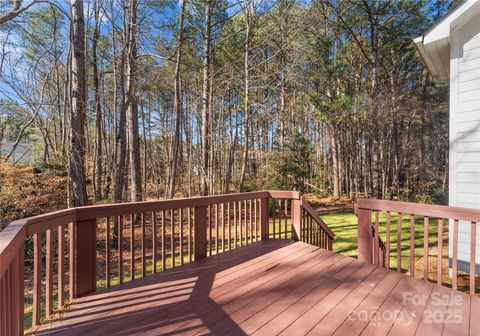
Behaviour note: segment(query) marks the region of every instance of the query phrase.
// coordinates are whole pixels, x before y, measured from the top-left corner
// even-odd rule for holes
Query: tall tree
[[[203,78],[202,101],[202,108],[201,139],[202,143],[201,158],[201,166],[202,170],[200,174],[201,186],[201,195],[208,195],[208,188],[207,184],[209,167],[209,153],[210,131],[208,125],[209,121],[210,97],[210,69],[211,29],[211,12],[212,0],[205,0],[205,18],[203,38]]]
[[[70,120],[70,131],[69,168],[69,176],[71,180],[72,186],[73,206],[82,206],[88,203],[85,181],[85,139],[86,99],[85,60],[84,12],[83,0],[72,0],[71,9],[72,22],[71,27],[71,32],[73,48],[73,53],[71,69],[72,69],[72,82],[71,86],[72,94],[72,104]]]
[[[127,114],[128,144],[130,167],[131,195],[131,201],[141,201],[143,196],[142,192],[141,173],[140,148],[138,116],[138,83],[137,60],[137,14],[138,4],[137,0],[131,0],[129,4],[128,15],[128,31],[127,54],[127,95],[130,102],[128,105]]]
[[[184,24],[187,0],[182,1],[179,23],[178,26],[178,35],[176,43],[176,57],[175,64],[174,87],[174,101],[175,123],[175,131],[173,141],[171,148],[170,176],[167,194],[167,198],[173,198],[175,191],[176,177],[177,173],[179,152],[182,124],[182,113],[183,109],[181,87],[181,67],[184,38]]]

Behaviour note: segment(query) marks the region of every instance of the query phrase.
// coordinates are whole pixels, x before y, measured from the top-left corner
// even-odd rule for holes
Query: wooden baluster
[[[373,262],[376,266],[380,264],[379,259],[380,259],[379,250],[379,238],[378,234],[379,226],[379,219],[380,211],[376,210],[378,211],[375,211],[375,219],[374,230],[373,255]]]
[[[244,234],[244,230],[243,232],[244,226],[244,222],[243,218],[242,213],[243,208],[242,203],[243,202],[239,201],[239,218],[240,224],[239,222],[240,230],[240,246],[243,246],[244,242],[243,243]]]
[[[111,262],[110,241],[110,217],[106,217],[105,236],[105,274],[106,288],[110,287],[111,282],[110,277]]]
[[[424,248],[423,255],[424,253],[423,272],[423,277],[426,282],[428,279],[428,248],[429,250],[428,244],[429,232],[428,234],[429,218],[430,217],[424,216]]]
[[[414,247],[415,239],[415,217],[412,213],[410,216],[410,275],[415,278],[415,245]]]
[[[41,314],[41,301],[42,293],[41,295],[42,287],[42,258],[41,237],[39,233],[33,234],[33,241],[34,263],[33,270],[34,274],[33,281],[33,296],[32,319],[32,327],[38,326],[40,324]],[[72,258],[72,255],[69,257]]]
[[[162,271],[165,271],[166,269],[167,264],[166,261],[166,227],[165,223],[166,219],[166,215],[165,210],[162,210],[161,214],[162,230],[161,247],[162,267]]]
[[[244,203],[243,207],[244,221],[244,232],[245,236],[244,245],[247,245],[248,243],[248,223],[247,216],[248,212],[247,207],[247,201],[245,200],[242,202]]]
[[[234,221],[234,248],[238,247],[237,246],[237,202],[235,202],[233,203],[234,207],[233,211]]]
[[[65,260],[65,233],[63,225],[59,225],[57,229],[58,238],[58,255],[57,257],[58,261],[57,272],[58,294],[58,309],[61,309],[64,305],[64,300],[65,280],[64,282],[65,274],[65,266],[64,268]]]
[[[216,204],[214,205],[215,213],[215,253],[218,254],[219,246],[219,239],[218,241],[219,231],[218,214],[218,204]]]
[[[402,213],[398,213],[397,216],[397,272],[401,272],[401,238],[402,218]]]
[[[157,222],[157,213],[154,211],[152,211],[151,214],[152,235],[152,271],[153,273],[157,273]]]
[[[279,219],[278,217],[279,233],[279,237],[281,240],[283,235],[284,236],[285,235],[284,230],[284,217],[283,219],[284,208],[282,204],[282,199],[278,199],[278,211]]]
[[[208,240],[209,252],[209,256],[213,255],[212,254],[212,222],[213,224],[212,217],[212,207],[210,204],[208,207],[209,216],[208,217],[208,223],[209,231]]]
[[[477,225],[476,222],[471,222],[471,230],[470,251],[470,295],[474,296],[475,295],[475,291],[476,269],[476,229]]]
[[[254,235],[253,230],[253,226],[252,209],[252,200],[250,200],[248,201],[249,215],[249,228],[250,232],[249,237],[249,243],[251,244],[253,241],[253,237]]]
[[[187,220],[188,228],[188,259],[191,264],[192,260],[192,218],[191,207],[189,207],[188,210],[188,222]]]
[[[438,219],[438,239],[437,237],[438,243],[437,266],[437,284],[441,285],[442,283],[442,271],[443,251],[443,221],[442,219]]]
[[[231,224],[230,220],[231,216],[230,203],[229,201],[227,204],[227,216],[228,234],[228,249],[230,252],[231,248]]]
[[[458,272],[458,233],[459,222],[458,220],[454,220],[453,240],[452,265],[452,287],[456,292],[457,288],[457,286],[458,280],[457,282]]]
[[[123,216],[118,216],[118,251],[119,259],[118,264],[119,284],[123,283]]]
[[[142,277],[146,277],[146,249],[145,230],[145,213],[142,213],[141,216],[141,253],[142,251],[141,259],[142,273]]]
[[[175,258],[176,260],[176,254],[175,235],[175,213],[173,209],[171,210],[170,211],[170,216],[171,236],[171,257],[172,267],[173,269],[176,265]]]
[[[259,201],[260,200],[256,199],[254,201],[254,220],[255,238],[255,242],[258,242],[258,238],[259,234],[258,229],[258,205]]]
[[[390,231],[391,215],[390,211],[387,211],[386,214],[386,261],[387,267],[385,268],[390,268]]]
[[[131,280],[135,280],[135,215],[133,214],[131,215],[130,216],[130,224],[131,222],[130,231],[130,272]]]
[[[288,200],[286,199],[284,199],[284,213],[285,217],[284,222],[285,229],[284,238],[287,239],[288,237]]]
[[[18,329],[16,333],[18,335],[23,335],[24,331],[24,310],[25,288],[25,258],[24,254],[25,248],[23,243],[20,247],[18,254],[18,267],[17,272],[15,272],[18,276],[16,283],[18,284],[18,299],[17,316],[15,320],[17,321],[17,327]]]
[[[277,228],[277,205],[274,198],[273,203],[273,238],[277,238],[276,232]]]
[[[225,252],[225,231],[226,233],[225,226],[225,210],[224,203],[221,203],[221,220],[222,236],[221,243],[222,248],[222,252]]]
[[[180,242],[180,265],[183,265],[184,263],[184,256],[183,237],[184,232],[183,227],[183,222],[184,224],[183,217],[183,208],[180,208],[179,210],[180,224],[180,238],[179,236]]]

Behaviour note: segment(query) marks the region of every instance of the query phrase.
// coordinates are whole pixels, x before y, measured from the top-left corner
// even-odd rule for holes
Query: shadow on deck
[[[94,293],[75,301],[57,320],[51,320],[36,331],[35,335],[129,335],[136,334],[159,335],[202,335],[206,334],[225,335],[278,335],[358,335],[362,334],[389,335],[480,335],[480,319],[471,319],[470,312],[480,311],[480,299],[457,292],[453,301],[449,294],[454,293],[447,288],[400,274],[307,244],[288,240],[271,239],[240,248],[157,274]]]

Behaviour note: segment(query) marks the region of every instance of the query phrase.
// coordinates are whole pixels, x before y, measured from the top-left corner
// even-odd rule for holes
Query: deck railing
[[[332,249],[333,233],[297,191],[261,191],[255,192],[169,200],[91,206],[68,209],[12,222],[0,234],[0,335],[23,335],[27,293],[32,292],[31,305],[31,326],[34,327],[63,309],[66,303],[97,290],[115,285],[246,245],[268,238],[288,238],[302,241],[327,249]],[[32,260],[25,257],[25,244],[30,244],[33,250]]]
[[[468,239],[469,259],[468,282],[465,289],[469,291],[471,295],[475,295],[476,266],[475,262],[476,250],[476,233],[477,223],[480,223],[480,210],[455,207],[391,201],[370,199],[358,199],[356,205],[356,211],[358,218],[358,256],[360,260],[390,268],[395,268],[399,272],[407,272],[412,276],[422,278],[426,281],[436,281],[439,285],[450,286],[455,290],[459,289],[459,275],[465,280],[467,272],[459,272],[458,264],[459,240],[459,225],[464,227],[469,226],[470,231]],[[451,244],[451,272],[446,272],[449,267],[443,264],[449,257],[445,255],[445,240]],[[433,263],[429,260],[437,258]],[[451,229],[447,230],[450,223]]]

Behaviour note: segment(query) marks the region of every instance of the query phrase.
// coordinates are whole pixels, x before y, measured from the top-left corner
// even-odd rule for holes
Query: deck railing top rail
[[[475,222],[480,222],[480,209],[475,209],[438,205],[415,203],[395,201],[372,199],[358,199],[356,205],[356,209],[367,209],[377,211],[388,211],[409,214],[413,214],[437,218],[445,218]]]

